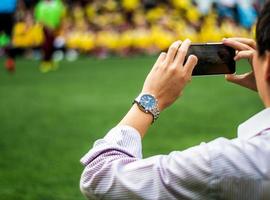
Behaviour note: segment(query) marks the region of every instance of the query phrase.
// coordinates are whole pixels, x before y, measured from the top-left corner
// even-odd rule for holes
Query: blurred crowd
[[[111,54],[116,54],[124,56],[139,53],[154,54],[168,48],[171,43],[176,40],[183,40],[188,37],[194,42],[216,42],[225,37],[239,36],[244,37],[253,37],[254,27],[256,20],[257,14],[263,1],[261,0],[171,0],[63,0],[0,0],[4,2],[16,2],[16,8],[13,15],[15,22],[12,27],[12,34],[8,35],[0,31],[0,46],[3,48],[8,45],[15,49],[32,50],[43,49],[43,56],[46,57],[46,51],[55,55],[47,55],[47,60],[51,60],[52,56],[56,59],[61,59],[64,54],[68,53],[71,59],[81,52],[103,58]],[[1,17],[1,4],[0,6],[0,19]]]

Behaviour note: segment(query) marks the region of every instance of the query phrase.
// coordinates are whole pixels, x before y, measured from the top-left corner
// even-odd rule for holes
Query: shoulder
[[[208,150],[210,155],[212,174],[210,185],[211,190],[220,197],[227,199],[257,199],[261,195],[262,185],[265,180],[270,180],[270,135],[268,134],[254,137],[248,140],[243,140],[239,138],[231,140],[223,138],[219,138],[209,143],[208,144]]]

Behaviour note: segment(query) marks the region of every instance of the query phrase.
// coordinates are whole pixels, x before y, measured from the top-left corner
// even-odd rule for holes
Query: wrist
[[[140,134],[142,138],[143,138],[146,132],[151,124],[153,120],[153,119],[152,115],[148,114],[145,113],[140,110],[138,106],[134,104],[126,115],[120,122],[118,125],[127,125],[132,127],[136,129]]]

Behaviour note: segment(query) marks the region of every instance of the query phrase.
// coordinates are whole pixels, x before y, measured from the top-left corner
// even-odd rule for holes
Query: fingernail
[[[225,77],[226,80],[230,80],[232,76],[231,74],[226,74]]]
[[[173,44],[174,46],[178,46],[180,44],[179,41],[175,41]]]

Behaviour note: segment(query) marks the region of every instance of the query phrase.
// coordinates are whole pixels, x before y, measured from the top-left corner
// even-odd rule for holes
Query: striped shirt
[[[81,177],[80,184],[81,190],[86,197],[90,199],[114,199],[118,200],[127,199],[147,199],[151,200],[158,199],[233,199],[237,200],[262,199],[270,199],[270,107],[257,114],[242,124],[238,128],[238,137],[231,140],[224,138],[219,138],[207,143],[203,143],[183,151],[174,151],[167,155],[159,155],[142,159],[142,149],[141,138],[138,132],[134,128],[127,126],[118,126],[109,131],[105,137],[96,141],[91,149],[80,161],[85,167]]]

